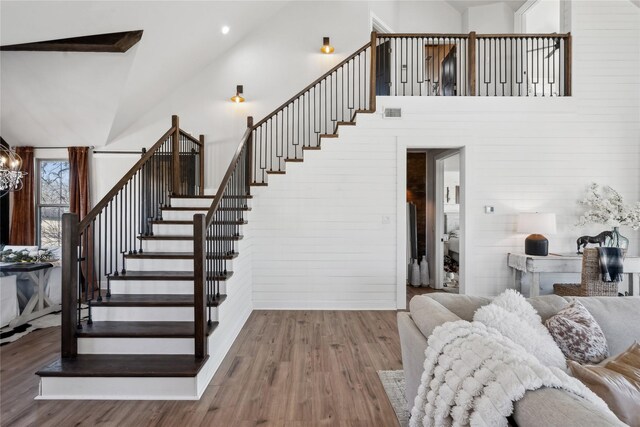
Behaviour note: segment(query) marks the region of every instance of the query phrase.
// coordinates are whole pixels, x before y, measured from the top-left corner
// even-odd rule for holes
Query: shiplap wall
[[[558,214],[558,234],[550,237],[551,252],[572,252],[578,235],[599,232],[603,227],[575,227],[580,210],[576,202],[592,180],[615,187],[629,202],[640,199],[640,38],[640,10],[629,2],[625,1],[573,2],[571,10],[574,41],[573,98],[378,98],[378,112],[383,106],[403,108],[402,120],[386,120],[377,115],[359,115],[357,127],[340,129],[340,138],[324,141],[322,151],[305,154],[304,164],[287,164],[287,175],[270,177],[269,187],[260,190],[259,203],[253,213],[253,299],[255,308],[394,308],[396,304],[396,255],[405,253],[396,244],[397,168],[397,146],[465,147],[466,167],[466,260],[465,289],[468,294],[494,295],[511,286],[511,276],[506,264],[506,253],[521,250],[524,237],[514,231],[518,211],[549,211]],[[638,253],[639,234],[625,228],[622,233],[631,238],[631,253]],[[484,214],[484,205],[495,206],[496,214]],[[548,293],[551,283],[559,278],[547,278],[545,287]]]

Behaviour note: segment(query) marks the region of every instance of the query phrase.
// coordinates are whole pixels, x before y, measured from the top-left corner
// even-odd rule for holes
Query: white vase
[[[415,287],[419,287],[420,285],[420,268],[418,264],[417,259],[414,259],[411,267],[411,285]]]
[[[426,260],[426,256],[423,256],[421,261],[420,264],[420,281],[422,286],[428,286],[429,284],[429,272],[428,261]]]

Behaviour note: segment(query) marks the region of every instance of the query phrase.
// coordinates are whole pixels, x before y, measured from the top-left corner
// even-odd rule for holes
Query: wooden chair
[[[583,254],[581,280],[581,284],[554,284],[554,294],[561,296],[618,296],[618,282],[603,282],[602,277],[599,260],[599,254],[597,248],[585,248]]]

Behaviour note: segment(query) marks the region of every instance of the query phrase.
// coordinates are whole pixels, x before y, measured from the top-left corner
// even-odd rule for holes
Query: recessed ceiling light
[[[225,25],[221,29],[222,34],[226,35],[227,34],[229,33],[230,29],[229,27]]]

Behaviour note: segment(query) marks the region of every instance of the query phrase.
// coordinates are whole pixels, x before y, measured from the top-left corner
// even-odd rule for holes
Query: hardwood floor
[[[442,292],[441,290],[437,290],[429,287],[415,287],[408,285],[406,287],[407,311],[409,308],[409,303],[410,301],[414,296],[426,294],[438,292]]]
[[[1,425],[6,426],[211,426],[233,427],[268,426],[290,427],[333,426],[393,427],[398,425],[395,415],[377,375],[377,370],[401,370],[401,356],[395,311],[254,311],[200,401],[33,401],[39,383],[35,371],[54,360],[59,352],[60,328],[50,328],[34,332],[13,343],[0,347]]]

